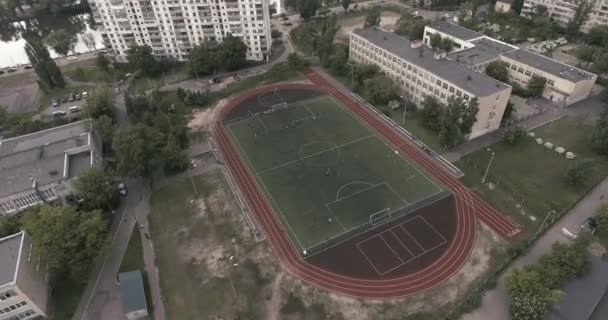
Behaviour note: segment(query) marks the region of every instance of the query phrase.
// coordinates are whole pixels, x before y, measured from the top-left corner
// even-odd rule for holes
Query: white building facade
[[[208,42],[220,42],[229,34],[241,38],[248,48],[247,60],[263,60],[269,55],[271,45],[269,0],[88,0],[99,29],[107,47],[111,49],[117,61],[125,62],[127,51],[131,46],[149,46],[157,57],[170,57],[181,61],[186,60],[192,47]]]
[[[563,0],[525,0],[523,5],[521,15],[530,17],[534,14],[536,6],[545,6],[548,10],[548,12],[555,21],[565,26],[572,18],[574,16],[576,9],[579,5],[579,0],[571,0],[567,1]],[[581,29],[583,31],[587,31],[595,25],[608,25],[608,0],[588,0],[591,1],[595,1],[595,6],[588,19]]]

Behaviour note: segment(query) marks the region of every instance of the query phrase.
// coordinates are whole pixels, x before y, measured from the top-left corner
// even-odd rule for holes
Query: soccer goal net
[[[384,223],[391,219],[392,215],[391,214],[390,208],[386,208],[370,215],[369,218],[369,222],[372,226]]]
[[[286,102],[282,102],[271,106],[267,109],[263,111],[264,114],[268,114],[284,109],[286,109],[288,105]]]

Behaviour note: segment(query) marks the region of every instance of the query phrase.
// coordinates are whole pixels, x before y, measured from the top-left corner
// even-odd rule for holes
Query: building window
[[[449,91],[450,93],[454,93],[455,92],[455,88],[451,86],[450,85]]]
[[[548,80],[547,83],[551,86],[553,86],[554,85],[554,81],[552,80]]]
[[[517,70],[517,67],[514,65],[512,65],[511,68],[513,70]]]
[[[520,67],[521,68],[519,68],[516,70],[520,73],[524,73],[524,69]]]

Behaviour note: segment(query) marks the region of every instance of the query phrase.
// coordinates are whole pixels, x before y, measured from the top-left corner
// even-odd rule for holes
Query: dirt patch
[[[227,99],[221,99],[218,103],[211,107],[198,111],[194,112],[191,120],[188,124],[188,127],[192,130],[197,131],[210,132],[213,124],[216,120],[220,113],[219,113],[229,100]]]
[[[336,36],[337,41],[341,41],[342,42],[347,41],[350,35],[355,28],[359,28],[363,27],[365,19],[364,15],[359,16],[353,16],[340,18],[338,21],[340,28]],[[396,25],[397,21],[400,17],[400,14],[390,11],[382,11],[381,16],[380,27],[388,29],[392,29]]]

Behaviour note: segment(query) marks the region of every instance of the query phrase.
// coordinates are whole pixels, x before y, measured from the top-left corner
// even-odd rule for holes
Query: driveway
[[[519,268],[531,264],[536,263],[540,257],[551,252],[552,245],[556,242],[570,242],[571,240],[562,234],[562,228],[566,228],[570,231],[575,231],[585,219],[593,215],[596,209],[601,203],[603,197],[608,194],[608,178],[606,178],[558,222],[543,235],[532,247],[526,254],[515,260],[507,271],[501,276],[495,289],[486,291],[482,299],[481,306],[476,310],[463,316],[462,320],[510,320],[508,311],[510,302],[504,283],[505,275],[515,268]]]

